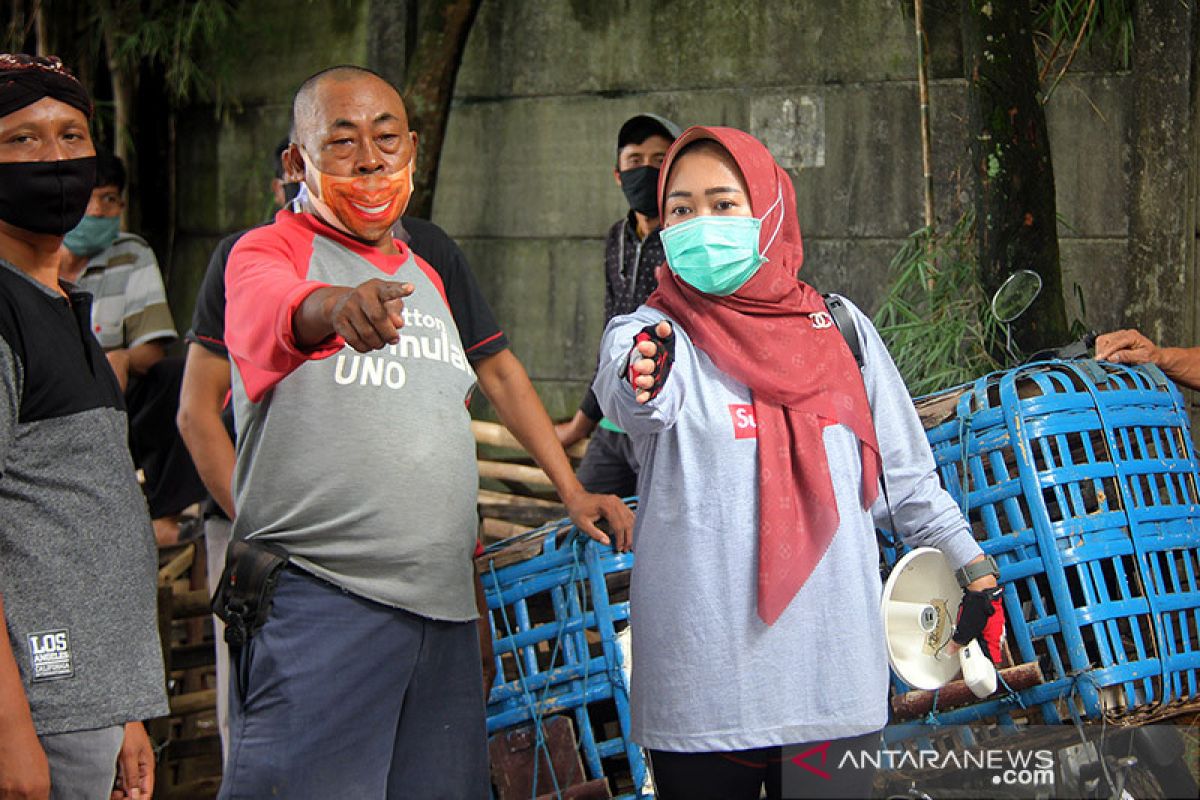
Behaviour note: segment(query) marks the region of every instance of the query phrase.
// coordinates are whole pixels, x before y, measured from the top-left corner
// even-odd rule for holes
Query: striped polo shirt
[[[93,296],[92,330],[104,350],[127,349],[158,339],[176,339],[177,335],[166,299],[162,277],[153,251],[143,239],[131,233],[121,233],[109,247],[89,260],[77,283],[78,287]]]

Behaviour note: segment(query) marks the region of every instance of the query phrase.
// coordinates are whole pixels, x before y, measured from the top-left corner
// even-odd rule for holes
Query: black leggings
[[[764,786],[769,800],[791,800],[795,798],[851,798],[858,800],[870,797],[875,771],[871,761],[858,758],[852,760],[862,767],[855,769],[844,756],[848,751],[855,756],[861,751],[877,754],[880,744],[879,731],[838,740],[725,752],[684,753],[655,750],[648,751],[657,797],[661,800],[759,800]],[[800,759],[808,768],[793,762],[802,754]]]

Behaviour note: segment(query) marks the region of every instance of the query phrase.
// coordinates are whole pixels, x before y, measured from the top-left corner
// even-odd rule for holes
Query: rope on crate
[[[1010,705],[1017,704],[1023,709],[1027,709],[1027,705],[1021,697],[1019,693],[1010,686],[1005,680],[1000,670],[996,669],[996,674],[999,681],[1006,691],[1006,695],[999,700],[1003,704]]]
[[[934,692],[931,709],[924,718],[925,723],[932,726],[939,726],[942,724],[937,714],[937,709],[940,692],[940,688],[936,688]]]
[[[511,643],[512,651],[522,689],[522,695],[529,709],[534,726],[535,739],[534,766],[531,796],[536,796],[540,763],[539,755],[544,753],[551,766],[551,775],[556,794],[561,797],[561,793],[550,752],[544,736],[541,713],[532,700],[520,654],[516,645]],[[499,605],[507,636],[512,640],[513,633],[506,606],[503,602],[501,586],[496,574],[494,561],[489,561],[489,570],[501,601]]]
[[[562,789],[559,785],[552,758],[543,730],[543,715],[540,709],[544,704],[551,687],[549,680],[536,701],[528,686],[525,670],[517,646],[512,644],[512,651],[522,689],[522,694],[534,725],[535,733],[535,753],[531,797],[536,797],[540,764],[539,753],[544,753],[551,768],[551,777],[556,797],[562,798]],[[577,536],[572,545],[572,564],[568,582],[573,593],[578,592],[579,574],[582,565],[580,557],[580,540]],[[489,561],[489,570],[501,600],[498,604],[508,638],[512,640],[514,636],[506,605],[502,602],[502,592],[493,561]],[[552,670],[561,649],[566,620],[559,619],[549,665]],[[587,686],[590,664],[590,655],[585,648],[584,654],[583,699],[586,699]],[[578,532],[573,530],[571,536]]]

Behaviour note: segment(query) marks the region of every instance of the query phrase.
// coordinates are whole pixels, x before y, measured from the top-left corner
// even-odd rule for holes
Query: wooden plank
[[[515,563],[526,560],[541,553],[546,533],[542,533],[519,541],[494,552],[482,555],[475,559],[476,568],[479,574],[487,574],[493,565],[496,569]]]
[[[562,791],[585,784],[585,776],[572,721],[568,717],[556,715],[545,720],[542,725],[544,749],[537,747],[533,726],[529,725],[495,733],[488,740],[490,770],[499,800],[519,800],[533,796],[540,798],[549,791],[553,797],[556,789]],[[570,797],[596,797],[592,792],[581,794],[571,794]]]
[[[177,716],[215,709],[216,699],[216,689],[209,689],[169,697],[170,710],[171,716]]]
[[[915,402],[919,417],[925,430],[929,430],[955,416],[958,399],[970,388],[963,387],[956,390],[927,397]]]
[[[170,651],[170,658],[172,669],[177,671],[188,670],[204,667],[212,667],[215,663],[215,646],[210,642],[202,642],[194,644],[175,645]]]
[[[194,590],[178,590],[173,593],[172,612],[172,619],[184,619],[199,616],[206,616],[211,614],[211,602],[207,589],[196,589]]]
[[[195,556],[196,549],[194,543],[190,543],[182,551],[170,559],[167,564],[160,568],[158,574],[159,585],[170,584],[182,577],[192,566]]]
[[[553,488],[553,483],[541,469],[525,465],[486,460],[479,460],[478,465],[480,477],[512,482],[533,487],[544,487]]]

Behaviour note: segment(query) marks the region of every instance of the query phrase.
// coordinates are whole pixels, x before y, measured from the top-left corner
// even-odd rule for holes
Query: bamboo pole
[[[525,465],[479,459],[478,464],[480,478],[491,478],[503,481],[510,481],[535,486],[554,488],[553,482],[549,478],[541,469]]]
[[[497,423],[478,420],[472,420],[471,425],[472,432],[477,443],[525,452],[524,447],[506,427]],[[582,457],[586,448],[586,440],[567,449],[568,455],[578,458]]]
[[[918,65],[918,79],[924,186],[924,221],[925,227],[932,230],[935,224],[933,185],[928,74],[929,55],[924,23],[924,13],[923,0],[914,0],[914,24],[917,41]]]

